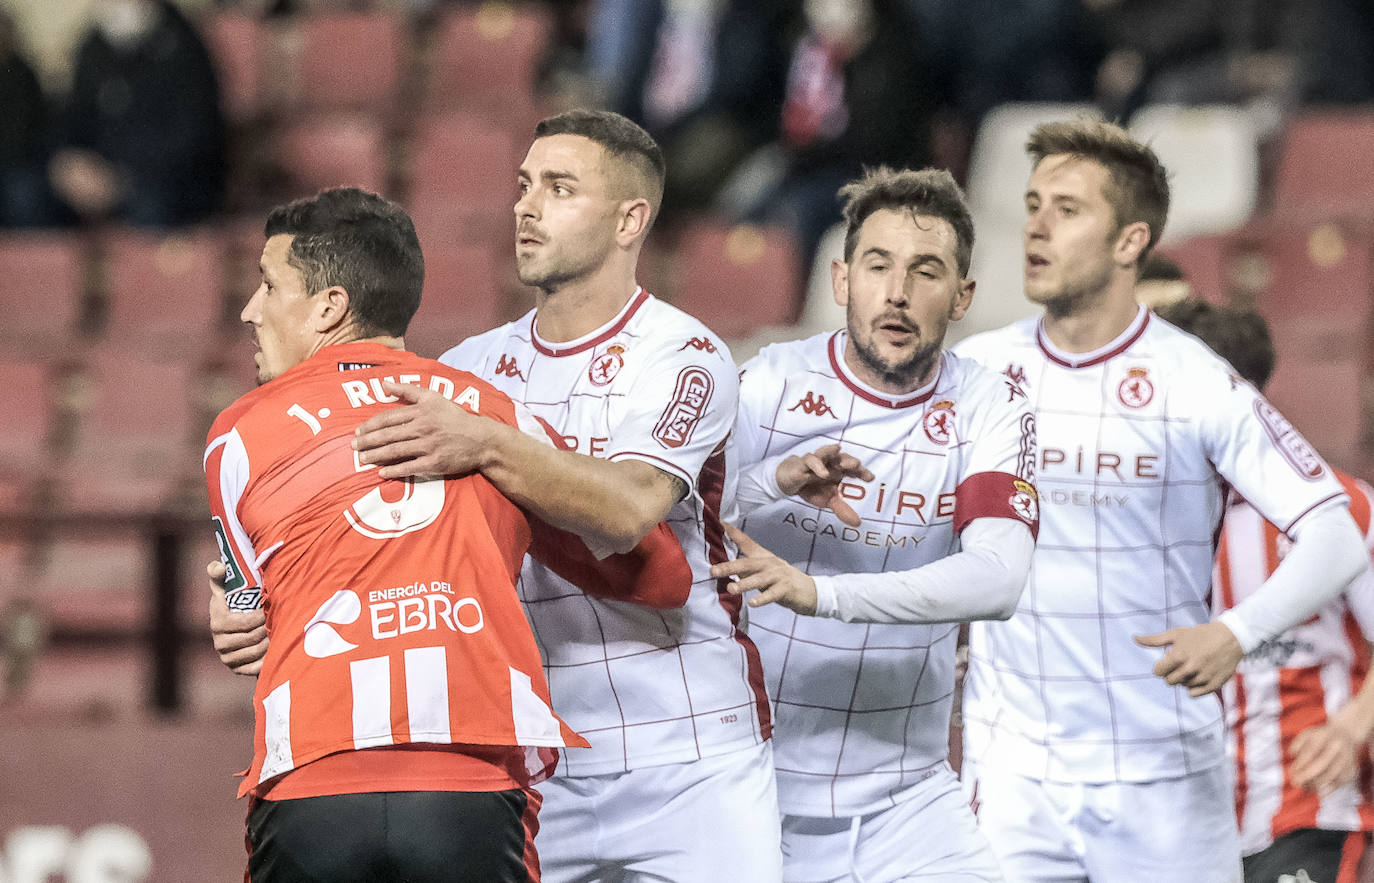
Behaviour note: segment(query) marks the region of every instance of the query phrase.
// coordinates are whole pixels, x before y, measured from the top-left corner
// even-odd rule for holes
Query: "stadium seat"
[[[1046,122],[1072,119],[1082,116],[1101,116],[1094,106],[1083,104],[1039,103],[1016,103],[997,106],[983,118],[974,140],[967,179],[969,205],[980,235],[985,224],[1014,219],[1018,224],[1024,217],[1023,195],[1032,166],[1025,149],[1027,138],[1036,125]]]
[[[697,221],[684,230],[677,247],[673,304],[699,319],[725,339],[744,338],[763,327],[790,324],[796,320],[803,294],[796,244],[787,230],[780,227],[728,226],[709,221]]]
[[[1276,370],[1265,394],[1321,453],[1336,466],[1350,470],[1361,466],[1364,415],[1361,391],[1366,382],[1368,366],[1365,345],[1345,329],[1326,322],[1305,323],[1290,320],[1272,323],[1276,355]]]
[[[426,278],[421,305],[406,335],[407,348],[423,356],[435,358],[467,337],[493,328],[516,317],[524,310],[513,304],[497,277],[497,262],[491,246],[483,242],[471,243],[426,235],[422,230],[421,236],[426,256]]]
[[[220,341],[224,328],[224,299],[225,247],[220,235],[210,230],[196,230],[167,235],[130,230],[115,230],[104,237],[104,273],[107,314],[105,337],[109,342],[140,349],[145,357],[158,354],[194,359],[206,354]]]
[[[483,237],[513,247],[512,207],[517,197],[515,182],[524,144],[511,129],[468,111],[451,111],[424,117],[416,127],[410,168],[409,207],[417,221],[445,235],[472,239]]]
[[[545,5],[527,2],[515,3],[487,0],[473,4],[454,4],[449,6],[438,21],[435,53],[430,73],[427,103],[432,107],[463,107],[483,110],[505,121],[534,122],[533,98],[537,73],[550,39],[551,21]]]
[[[0,511],[23,511],[32,505],[37,483],[49,473],[49,442],[54,426],[54,401],[49,368],[45,363],[2,357],[0,361],[0,376],[5,379],[0,385],[0,412],[5,415],[5,429],[0,434]]]
[[[72,531],[55,534],[41,544],[31,594],[57,637],[121,633],[136,635],[146,631],[149,619],[151,566],[149,541],[134,524],[98,532]]]
[[[1301,114],[1289,122],[1283,135],[1271,213],[1276,217],[1294,217],[1305,220],[1315,215],[1349,215],[1367,217],[1374,213],[1374,110],[1352,111],[1343,110],[1338,112],[1315,111]]]
[[[1177,241],[1197,235],[1230,231],[1245,223],[1254,211],[1259,195],[1259,126],[1253,115],[1243,108],[1229,105],[1188,106],[1174,105],[1148,105],[1131,118],[1130,131],[1138,139],[1150,145],[1169,171],[1171,198],[1168,220],[1163,231],[1164,241]]]
[[[203,20],[202,31],[217,71],[224,110],[231,120],[244,120],[253,118],[263,111],[266,102],[269,73],[265,65],[269,57],[267,29],[261,19],[240,10],[226,9],[208,13]]]
[[[307,196],[333,186],[354,186],[375,192],[383,192],[386,188],[388,166],[385,133],[381,124],[368,116],[353,114],[329,114],[304,118],[284,127],[279,136],[280,160],[287,174],[286,195],[292,197]]]
[[[379,11],[329,11],[310,13],[299,20],[296,35],[299,51],[287,80],[292,104],[305,109],[366,110],[381,114],[396,110],[404,67],[406,44],[405,25],[398,16]]]
[[[28,687],[6,705],[7,718],[18,722],[56,719],[75,722],[105,723],[144,720],[148,688],[146,651],[139,647],[50,647],[36,659]]]
[[[1192,295],[1216,304],[1224,304],[1230,300],[1234,287],[1232,265],[1237,238],[1229,234],[1219,234],[1192,237],[1163,244],[1158,249],[1158,254],[1179,266],[1191,290]]]
[[[50,355],[63,348],[78,331],[85,286],[85,248],[81,239],[74,235],[62,233],[7,233],[0,234],[0,295],[0,312],[6,319],[0,327],[0,349],[10,354]]]
[[[1272,322],[1310,318],[1325,318],[1357,335],[1369,324],[1374,307],[1374,229],[1355,221],[1329,221],[1279,222],[1252,225],[1237,241],[1235,277],[1239,285],[1253,295],[1256,304]]]

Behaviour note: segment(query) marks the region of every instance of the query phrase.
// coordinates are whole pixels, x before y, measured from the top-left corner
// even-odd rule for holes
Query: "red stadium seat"
[[[416,219],[434,230],[468,239],[483,237],[513,245],[514,228],[512,210],[516,197],[516,174],[525,144],[509,129],[470,112],[456,111],[426,117],[417,125],[410,171],[409,206]]]
[[[1323,220],[1310,222],[1271,222],[1252,226],[1238,238],[1234,254],[1232,277],[1238,287],[1253,294],[1256,305],[1270,320],[1329,317],[1356,336],[1364,332],[1374,307],[1374,228],[1352,221]]]
[[[365,110],[381,113],[394,111],[399,94],[406,47],[405,24],[396,16],[382,12],[340,12],[315,12],[300,19],[297,31],[299,54],[287,79],[292,104],[302,108]]]
[[[220,339],[224,330],[224,302],[225,244],[216,233],[206,230],[166,235],[127,230],[110,233],[104,240],[105,291],[108,315],[106,338],[111,342],[139,349],[147,356],[161,354],[195,358],[205,355]]]
[[[268,34],[266,26],[259,18],[236,10],[224,10],[210,13],[205,17],[202,29],[207,46],[213,58],[218,75],[224,110],[231,119],[244,120],[256,116],[263,110],[267,97],[268,73],[265,66],[268,56]]]
[[[138,530],[130,529],[112,533],[63,533],[42,545],[31,594],[54,630],[69,634],[123,632],[137,634],[148,628],[151,571],[149,540]]]
[[[550,16],[542,4],[487,1],[475,4],[455,4],[444,13],[437,26],[436,50],[429,80],[429,105],[436,106],[480,108],[504,120],[534,122],[533,98],[538,69],[549,43],[551,28]]]
[[[421,305],[406,335],[407,348],[423,356],[435,358],[467,337],[491,329],[519,315],[524,309],[512,304],[497,276],[497,262],[492,247],[484,243],[467,243],[426,236],[422,230],[421,234],[426,256],[426,279]]]
[[[1343,111],[1337,112],[1311,112],[1300,115],[1288,124],[1284,133],[1271,211],[1273,215],[1309,218],[1315,214],[1369,216],[1374,212],[1374,111]]]
[[[1159,253],[1179,266],[1191,289],[1192,295],[1216,304],[1224,304],[1229,300],[1233,287],[1231,263],[1235,246],[1235,237],[1225,234],[1194,237],[1159,247]]]
[[[0,511],[23,511],[31,506],[38,480],[49,473],[49,440],[54,427],[54,401],[49,368],[44,363],[3,358],[0,362],[0,376],[5,379],[0,385],[0,412],[5,415],[5,429],[0,434]]]
[[[77,236],[60,233],[4,233],[0,238],[0,304],[5,320],[0,326],[0,348],[9,353],[49,354],[65,344],[78,330],[85,284],[85,246]]]
[[[388,167],[384,128],[375,120],[362,115],[340,114],[306,118],[287,126],[280,134],[279,147],[280,157],[288,176],[287,195],[294,197],[312,195],[320,190],[336,186],[354,186],[375,192],[385,191]]]
[[[1276,354],[1276,370],[1265,394],[1321,453],[1335,465],[1350,470],[1360,467],[1364,417],[1360,392],[1366,381],[1368,364],[1363,345],[1353,342],[1347,330],[1325,322],[1305,323],[1290,319],[1272,324]]]
[[[731,227],[705,221],[696,223],[684,232],[677,247],[673,303],[727,339],[743,338],[763,327],[790,324],[796,320],[802,296],[798,254],[792,237],[784,228],[743,225]]]

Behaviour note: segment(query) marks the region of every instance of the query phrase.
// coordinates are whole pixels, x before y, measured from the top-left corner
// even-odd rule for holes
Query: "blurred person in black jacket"
[[[28,227],[49,226],[57,222],[57,205],[48,184],[44,170],[47,157],[49,129],[48,105],[37,76],[21,51],[14,22],[8,14],[0,11],[0,107],[5,111],[0,117],[0,227]]]
[[[84,219],[117,218],[139,226],[166,227],[196,222],[214,213],[221,201],[224,182],[225,127],[220,108],[216,75],[207,49],[187,19],[168,0],[99,0],[93,11],[92,27],[77,48],[73,84],[60,146],[48,168],[58,194]]]

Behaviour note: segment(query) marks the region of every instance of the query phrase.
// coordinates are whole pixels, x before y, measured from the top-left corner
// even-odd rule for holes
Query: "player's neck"
[[[537,290],[535,329],[540,338],[552,343],[562,343],[583,337],[611,322],[635,294],[637,287],[634,276],[634,266],[617,266],[615,262],[609,262],[593,274],[563,283],[554,288]]]
[[[1071,304],[1053,305],[1047,303],[1043,323],[1044,332],[1053,345],[1066,353],[1086,353],[1101,349],[1124,333],[1138,314],[1138,305],[1131,286],[1114,284],[1098,297],[1080,299]]]

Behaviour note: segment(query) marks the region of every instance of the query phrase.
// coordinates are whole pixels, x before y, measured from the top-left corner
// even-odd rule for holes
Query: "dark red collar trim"
[[[943,352],[935,377],[930,384],[915,392],[901,396],[886,395],[872,389],[851,375],[850,370],[843,360],[843,332],[838,331],[830,338],[828,349],[830,363],[836,375],[854,394],[871,403],[891,409],[900,409],[923,403],[932,396],[938,384],[943,367]]]
[[[1149,323],[1151,312],[1141,305],[1137,317],[1122,335],[1104,348],[1092,353],[1085,354],[1081,359],[1066,358],[1046,337],[1043,326],[1043,319],[1036,325],[1036,341],[1043,354],[1053,363],[1071,369],[1085,368],[1101,364],[1121,354],[1134,344],[1143,334]]]
[[[607,341],[620,332],[635,314],[641,305],[647,301],[650,295],[640,287],[619,316],[601,331],[592,333],[591,337],[565,344],[556,345],[543,341],[538,335],[536,330],[537,312],[532,316],[530,330],[532,344],[538,352],[544,355],[554,357],[570,356],[593,348]]]

